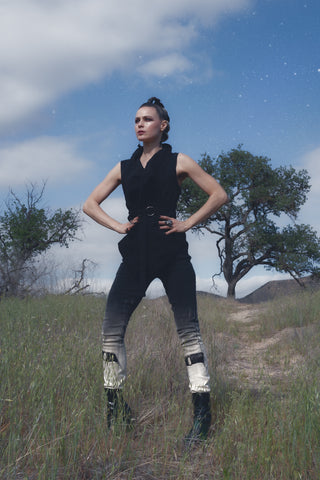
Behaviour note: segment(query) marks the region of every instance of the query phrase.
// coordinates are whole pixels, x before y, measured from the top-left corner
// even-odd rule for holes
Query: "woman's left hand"
[[[183,233],[187,231],[188,229],[185,221],[179,221],[178,219],[170,217],[163,215],[160,216],[159,225],[161,230],[166,230],[165,234],[167,235],[176,232]]]

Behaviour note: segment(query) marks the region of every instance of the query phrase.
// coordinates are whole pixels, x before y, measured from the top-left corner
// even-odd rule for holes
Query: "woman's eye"
[[[153,117],[144,117],[142,120],[146,122],[150,122],[154,120]],[[135,120],[135,124],[139,123],[141,119],[140,118],[136,118]]]

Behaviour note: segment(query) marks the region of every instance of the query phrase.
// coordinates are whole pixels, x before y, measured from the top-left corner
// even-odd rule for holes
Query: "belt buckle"
[[[145,210],[146,211],[146,215],[150,217],[154,216],[156,212],[155,213],[155,208],[152,206],[147,206]]]

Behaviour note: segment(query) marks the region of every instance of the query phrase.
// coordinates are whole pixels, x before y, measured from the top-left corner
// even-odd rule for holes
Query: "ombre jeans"
[[[126,354],[124,338],[128,323],[133,312],[140,302],[151,282],[157,277],[162,281],[173,311],[177,330],[184,353],[189,381],[189,388],[192,393],[210,391],[207,359],[200,332],[197,312],[195,274],[189,255],[182,254],[176,256],[174,261],[162,268],[149,266],[142,276],[140,270],[125,262],[121,263],[108,296],[102,332],[103,340],[102,351],[103,355],[104,387],[108,389],[117,389],[122,388],[126,378]]]

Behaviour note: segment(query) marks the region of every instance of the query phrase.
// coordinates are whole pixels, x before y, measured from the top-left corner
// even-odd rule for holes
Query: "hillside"
[[[281,296],[293,295],[301,292],[305,290],[312,291],[316,291],[320,289],[320,280],[313,279],[309,276],[301,279],[303,286],[301,286],[293,279],[286,280],[272,281],[268,282],[253,292],[237,301],[248,304],[253,304],[257,303],[264,302],[275,299]]]

